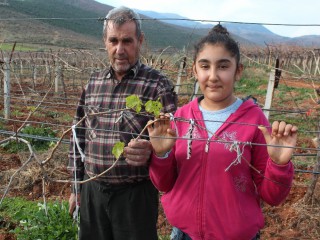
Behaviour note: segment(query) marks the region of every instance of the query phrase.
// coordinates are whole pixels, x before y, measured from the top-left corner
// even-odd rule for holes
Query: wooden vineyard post
[[[22,77],[24,73],[23,68],[24,68],[23,65],[23,59],[20,58],[20,74]]]
[[[10,80],[10,67],[9,60],[8,58],[4,58],[4,117],[5,119],[9,119],[10,117]]]
[[[62,69],[59,61],[56,58],[55,64],[56,62],[55,73],[55,93],[59,93],[59,84],[62,80]]]
[[[278,57],[276,60],[276,63],[275,70],[271,70],[269,78],[267,93],[265,101],[264,109],[264,113],[267,119],[269,119],[270,112],[272,101],[274,90],[276,87],[277,89],[281,76],[280,61]]]
[[[275,82],[275,70],[271,70],[269,77],[269,79],[267,91],[265,102],[264,109],[264,113],[267,119],[269,119],[270,112],[269,111],[269,110],[271,107],[273,95]]]
[[[60,61],[58,60],[56,60],[55,63],[56,63],[55,72],[55,94],[59,95],[60,93],[60,89],[59,85],[61,84],[63,89],[63,92],[65,97],[65,101],[66,103],[68,102],[67,98],[66,87],[64,82],[63,69]]]
[[[186,57],[183,57],[183,60],[181,61],[178,75],[177,82],[175,88],[175,90],[176,94],[179,94],[179,91],[181,83],[181,77],[184,69],[186,65]]]
[[[192,100],[193,100],[197,97],[197,93],[199,89],[199,84],[197,80],[196,80],[194,84],[194,91],[192,96]]]
[[[48,77],[49,81],[48,81],[50,84],[51,80],[51,69],[49,59],[48,57],[45,61],[45,64],[46,74]]]
[[[313,53],[314,55],[314,61],[315,63],[314,74],[316,77],[317,73],[320,74],[319,63],[320,59],[319,52],[320,54],[320,49],[314,49]]]
[[[274,80],[275,78],[274,88],[278,88],[279,83],[280,81],[282,69],[281,71],[280,66],[280,62],[279,58],[276,58],[276,65],[275,72],[275,76]]]
[[[304,202],[308,204],[312,204],[313,197],[316,186],[319,176],[320,175],[316,174],[320,172],[320,131],[320,120],[318,123],[318,129],[317,144],[317,149],[316,162],[314,168],[314,174],[313,174],[311,182],[306,193],[304,198]]]
[[[38,71],[36,63],[34,63],[32,67],[32,77],[34,85],[34,89],[35,89],[35,85],[37,77],[37,73]]]

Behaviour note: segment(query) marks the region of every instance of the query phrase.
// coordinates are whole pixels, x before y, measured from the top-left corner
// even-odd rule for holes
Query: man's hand
[[[75,193],[71,193],[70,197],[69,198],[69,215],[72,216],[73,216],[73,213],[76,207],[76,195]],[[77,194],[77,200],[79,207],[80,205],[80,194],[81,193]]]
[[[152,147],[150,142],[146,140],[140,139],[138,140],[131,140],[128,145],[128,146],[124,148],[124,155],[126,158],[127,163],[134,166],[143,166],[147,165],[152,151]]]

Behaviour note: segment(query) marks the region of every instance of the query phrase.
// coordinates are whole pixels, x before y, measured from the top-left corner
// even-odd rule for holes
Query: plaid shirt
[[[101,72],[93,73],[88,84],[83,91],[77,109],[74,124],[79,123],[77,122],[89,113],[110,112],[102,115],[90,116],[75,128],[76,136],[80,146],[85,155],[85,159],[82,163],[80,152],[74,149],[75,143],[71,135],[68,170],[72,173],[72,177],[74,180],[74,163],[76,163],[76,172],[77,180],[82,180],[85,173],[91,176],[97,175],[111,166],[116,159],[112,154],[112,149],[115,143],[121,141],[126,144],[140,133],[150,118],[145,115],[136,113],[132,111],[112,111],[126,108],[126,97],[134,94],[138,96],[144,104],[149,100],[160,100],[163,106],[162,112],[175,112],[177,104],[177,97],[173,89],[172,82],[159,72],[139,62],[131,69],[123,79],[119,81],[113,78],[113,70],[109,68]],[[121,157],[115,167],[110,171],[98,178],[98,180],[113,185],[136,182],[149,178],[148,167],[144,166],[138,167],[127,164],[124,157]]]

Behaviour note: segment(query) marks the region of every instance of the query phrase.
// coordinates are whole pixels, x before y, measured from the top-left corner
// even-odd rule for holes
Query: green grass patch
[[[316,129],[317,124],[319,120],[315,117],[307,117],[303,115],[305,114],[291,114],[285,113],[281,114],[273,113],[271,112],[269,120],[271,124],[274,121],[284,121],[292,124],[298,126],[299,130],[299,137],[310,137],[310,133],[304,133],[305,131],[309,131],[313,129]]]
[[[56,136],[56,132],[51,129],[52,128],[41,126],[39,127],[27,126],[21,130],[21,133],[26,134],[31,136],[23,138],[26,139],[31,145],[35,150],[42,151],[47,150],[53,145],[53,141],[48,140],[44,138],[53,138]],[[3,144],[0,146],[5,150],[9,152],[10,153],[15,153],[28,150],[27,144],[19,142],[11,141]]]
[[[243,78],[242,77],[240,81],[236,83],[235,89],[236,95],[241,95],[245,96],[252,95],[256,97],[261,96],[265,96],[267,91],[268,90],[264,87],[260,87],[262,86],[266,84],[267,84],[267,80],[261,79]]]
[[[235,92],[237,96],[247,96],[251,95],[257,98],[259,97],[263,97],[266,95],[268,82],[268,70],[262,68],[246,67],[245,68],[241,77],[240,81],[236,82],[235,87]]]
[[[37,49],[37,47],[25,45],[23,44],[19,44],[18,42],[15,47],[15,51],[26,51],[24,52],[31,51],[36,51]],[[13,47],[13,44],[11,43],[0,43],[0,50],[5,51],[11,51]]]
[[[78,230],[76,225],[73,221],[68,212],[68,202],[48,202],[46,206],[40,202],[28,201],[22,198],[6,198],[0,206],[0,213],[3,219],[6,219],[7,225],[11,222],[11,225],[15,225],[14,229],[10,231],[15,234],[18,240],[52,239],[67,240],[77,239],[77,234]]]

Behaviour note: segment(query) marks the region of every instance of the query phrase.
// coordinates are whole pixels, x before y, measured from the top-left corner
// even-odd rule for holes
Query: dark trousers
[[[99,182],[91,181],[82,185],[81,193],[80,216],[80,227],[79,240],[157,240],[157,229],[156,227],[158,215],[158,192],[154,187],[150,180],[124,186],[114,187],[106,186]]]

